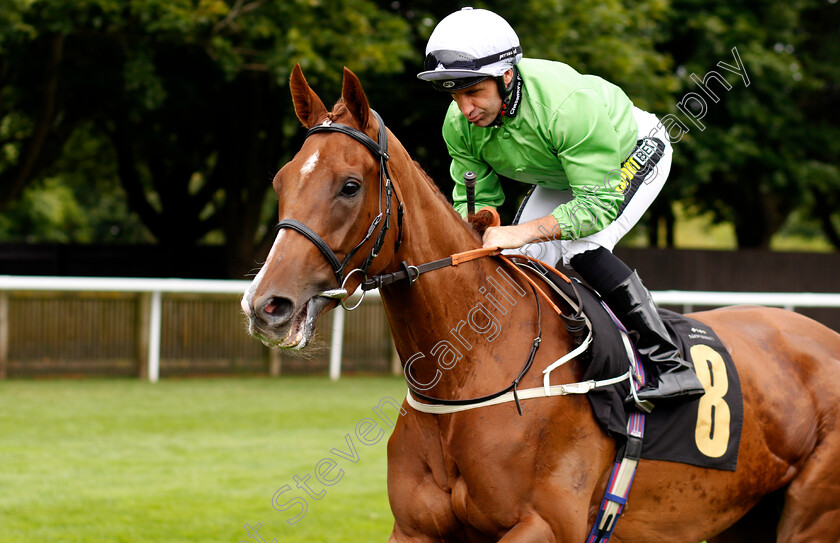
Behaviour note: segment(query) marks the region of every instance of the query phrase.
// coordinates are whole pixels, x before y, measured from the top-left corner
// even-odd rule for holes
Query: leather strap
[[[491,248],[482,248],[454,254],[445,258],[415,266],[410,265],[403,261],[401,270],[396,272],[374,276],[365,280],[361,286],[362,290],[366,291],[390,285],[406,279],[410,285],[414,283],[421,274],[446,267],[453,266],[491,255],[498,251],[498,247]]]
[[[355,139],[366,146],[372,153],[387,161],[389,158],[387,151],[387,135],[385,126],[380,117],[373,109],[372,111],[379,124],[379,143],[378,143],[361,131],[349,126],[329,121],[325,121],[324,123],[314,126],[308,130],[306,136],[307,138],[313,134],[323,132],[339,132],[349,136]]]
[[[488,248],[481,248],[459,253],[452,255],[452,265],[456,266],[463,263],[480,258],[492,255],[499,251],[498,247],[490,247]]]
[[[324,242],[320,236],[301,222],[294,219],[284,219],[277,224],[277,229],[288,228],[297,231],[309,239],[319,250],[327,260],[332,267],[340,286],[341,284],[341,274],[343,271],[343,265],[329,246]]]
[[[344,285],[344,271],[350,260],[356,253],[370,238],[384,217],[384,221],[374,242],[371,251],[360,269],[365,273],[378,254],[384,242],[384,238],[390,227],[391,201],[394,195],[391,178],[387,166],[389,156],[387,152],[387,128],[378,113],[370,109],[379,125],[378,135],[379,143],[361,131],[349,126],[327,120],[307,130],[306,138],[315,133],[328,132],[338,132],[346,135],[361,143],[380,159],[380,211],[369,227],[365,236],[347,255],[343,261],[339,261],[334,252],[318,234],[296,219],[284,219],[279,222],[277,228],[290,228],[302,234],[316,246],[332,267],[339,286]],[[395,253],[399,248],[402,236],[403,206],[398,197],[398,232],[395,244]],[[383,189],[385,200],[385,211],[382,210]]]

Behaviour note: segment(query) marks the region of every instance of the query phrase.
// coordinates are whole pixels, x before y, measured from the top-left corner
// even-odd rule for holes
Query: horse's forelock
[[[358,123],[348,122],[348,119],[344,119],[345,116],[349,116],[349,113],[345,104],[340,100],[333,106],[332,112],[331,110],[327,115],[328,119],[333,122],[341,122],[344,124],[353,125]]]
[[[326,117],[331,121],[351,126],[360,130],[376,141],[378,138],[378,127],[369,121],[374,117],[369,115],[368,126],[362,127],[359,119],[356,118],[344,102],[343,99],[339,99],[333,107],[332,111],[328,112]]]

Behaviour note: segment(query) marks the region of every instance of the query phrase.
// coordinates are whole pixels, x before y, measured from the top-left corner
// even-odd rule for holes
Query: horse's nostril
[[[294,305],[292,301],[286,298],[278,297],[271,297],[263,307],[263,312],[269,316],[273,317],[275,319],[283,320],[288,318],[292,313]]]

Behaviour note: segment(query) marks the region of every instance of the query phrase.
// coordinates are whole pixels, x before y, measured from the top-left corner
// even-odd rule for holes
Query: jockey
[[[641,388],[637,397],[653,402],[684,402],[704,395],[704,390],[693,370],[670,339],[652,298],[637,274],[611,252],[615,245],[637,222],[662,188],[671,167],[672,149],[667,137],[655,137],[662,125],[654,115],[638,109],[618,87],[598,77],[581,74],[561,62],[524,58],[517,34],[503,18],[488,10],[465,8],[442,19],[429,38],[423,72],[417,76],[453,98],[444,121],[443,134],[451,159],[450,173],[455,183],[453,198],[456,210],[466,216],[465,171],[476,172],[475,206],[497,208],[505,201],[499,176],[534,185],[511,226],[489,227],[483,235],[483,245],[528,254],[552,265],[562,260],[600,293],[635,337],[638,351],[655,371],[656,383]]]

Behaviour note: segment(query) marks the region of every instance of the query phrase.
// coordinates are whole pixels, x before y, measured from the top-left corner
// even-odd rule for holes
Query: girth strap
[[[512,393],[512,399],[515,403],[519,416],[523,414],[518,393],[518,386],[523,377],[527,374],[531,367],[541,343],[542,327],[542,316],[541,307],[537,290],[531,285],[532,290],[534,294],[537,307],[537,335],[533,340],[528,356],[524,365],[517,376],[510,385],[498,392],[479,397],[464,399],[458,399],[452,400],[432,397],[422,394],[412,387],[410,381],[408,381],[409,390],[411,394],[424,401],[443,406],[470,406],[490,402],[508,393]]]
[[[628,439],[625,445],[618,450],[615,462],[597,517],[585,543],[608,543],[626,504],[641,456],[645,427],[645,414],[639,411],[634,411],[628,416],[627,431]],[[610,317],[621,332],[631,365],[630,373],[635,374],[640,380],[629,377],[630,386],[635,398],[635,392],[645,381],[645,374],[638,351],[634,349],[627,338],[628,331],[610,310]]]

